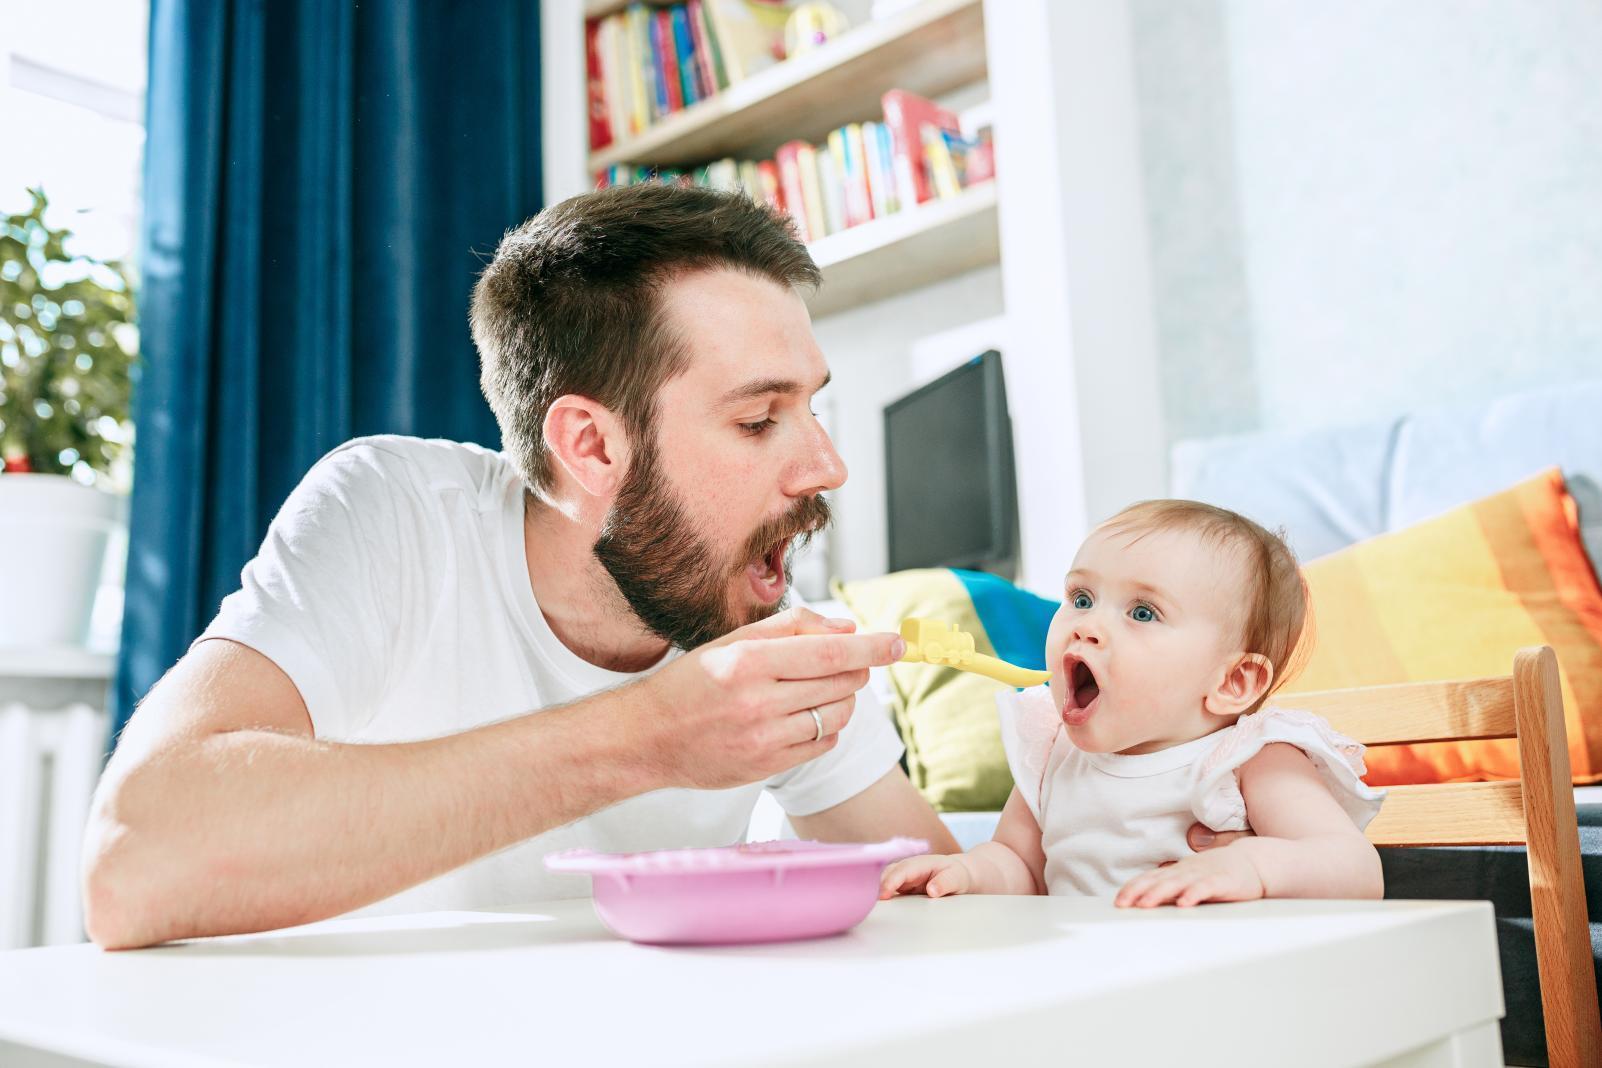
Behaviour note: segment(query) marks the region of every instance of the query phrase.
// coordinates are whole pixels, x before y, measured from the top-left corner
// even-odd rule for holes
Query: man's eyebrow
[[[717,403],[719,409],[731,407],[748,400],[775,394],[782,395],[808,395],[818,392],[829,384],[832,379],[832,374],[826,374],[818,386],[810,388],[803,383],[792,379],[771,378],[755,380],[741,385],[723,395]]]

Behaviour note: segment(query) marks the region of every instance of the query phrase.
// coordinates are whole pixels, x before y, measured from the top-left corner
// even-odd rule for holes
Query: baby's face
[[[1245,566],[1236,556],[1188,531],[1121,532],[1098,529],[1083,544],[1065,581],[1065,597],[1048,633],[1047,654],[1051,691],[1073,742],[1085,752],[1146,753],[1198,738],[1216,726],[1203,707],[1204,696],[1220,681],[1237,648],[1245,594]]]

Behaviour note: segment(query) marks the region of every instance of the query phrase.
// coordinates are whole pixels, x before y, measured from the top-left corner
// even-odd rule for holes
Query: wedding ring
[[[820,741],[824,736],[824,729],[823,720],[820,713],[816,707],[808,710],[815,722],[816,732],[813,742]]]

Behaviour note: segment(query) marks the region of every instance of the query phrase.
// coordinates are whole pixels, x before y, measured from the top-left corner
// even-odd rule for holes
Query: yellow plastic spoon
[[[900,633],[907,646],[900,661],[945,666],[982,675],[1007,685],[1021,688],[1047,683],[1051,673],[1022,668],[991,656],[976,652],[974,637],[946,621],[910,617],[901,624]]]

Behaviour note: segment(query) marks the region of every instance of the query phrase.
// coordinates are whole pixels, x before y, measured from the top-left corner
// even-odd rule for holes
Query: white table
[[[455,912],[329,922],[286,931],[118,953],[81,946],[0,952],[0,1064],[21,1066],[93,1063],[170,1068],[205,1065],[668,1065],[952,1065],[1004,1068],[1027,1064],[1297,1066],[1385,1063],[1409,1068],[1500,1065],[1501,993],[1491,908],[1486,903],[1274,901],[1186,910],[1118,911],[1102,900],[966,897],[888,901],[844,936],[810,942],[723,948],[644,948],[610,937],[584,899],[495,912]]]

